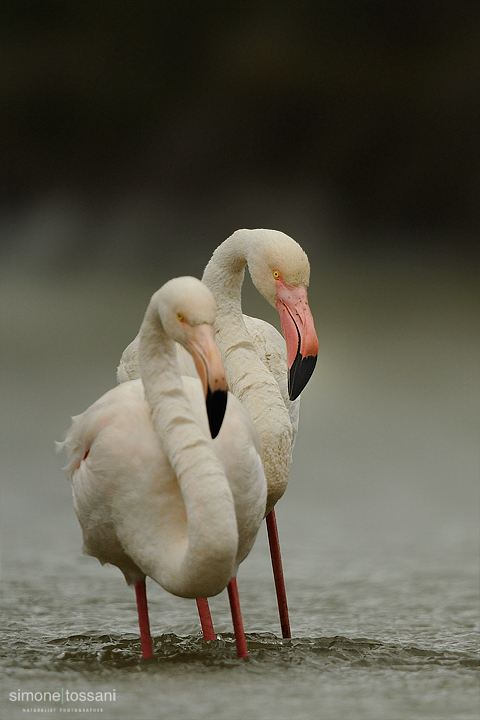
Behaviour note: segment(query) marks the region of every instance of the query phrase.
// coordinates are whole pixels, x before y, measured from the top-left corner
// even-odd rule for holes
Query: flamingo
[[[238,657],[246,657],[247,651],[236,586],[237,569],[252,547],[265,512],[267,489],[255,427],[241,403],[227,392],[223,367],[214,338],[215,303],[209,290],[196,278],[184,277],[171,280],[152,296],[140,330],[138,354],[141,379],[125,382],[111,389],[73,421],[63,443],[69,461],[65,469],[72,482],[74,507],[83,532],[84,551],[101,562],[114,564],[122,571],[128,584],[135,587],[143,658],[153,656],[148,615],[145,580],[148,575],[169,592],[182,597],[203,599],[217,594],[228,586]],[[180,376],[175,349],[175,341],[190,352],[200,378]]]
[[[216,249],[205,269],[202,281],[211,290],[217,305],[216,339],[223,361],[230,390],[243,404],[253,421],[260,439],[262,456],[268,488],[266,520],[282,633],[285,638],[291,637],[290,625],[277,526],[274,507],[285,491],[298,427],[301,393],[313,373],[318,353],[318,341],[307,297],[310,269],[307,255],[296,241],[282,232],[266,229],[243,229],[235,232]],[[283,337],[274,327],[265,321],[242,314],[241,295],[245,266],[248,266],[253,283],[260,293],[279,313]],[[124,351],[117,372],[117,380],[121,382],[138,375],[138,336]],[[195,369],[180,347],[179,356],[185,374],[195,374]]]

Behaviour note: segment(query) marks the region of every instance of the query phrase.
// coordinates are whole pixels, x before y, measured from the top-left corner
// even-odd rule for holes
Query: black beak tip
[[[312,355],[304,357],[298,351],[295,359],[289,371],[288,378],[288,387],[289,397],[291,401],[297,399],[308,382],[314,370],[318,356]]]
[[[218,434],[221,428],[226,410],[228,394],[227,390],[220,390],[212,391],[208,388],[206,400],[206,406],[211,436],[213,440]]]

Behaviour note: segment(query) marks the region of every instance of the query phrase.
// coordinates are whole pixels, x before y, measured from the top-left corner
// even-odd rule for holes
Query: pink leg
[[[202,629],[205,642],[211,641],[216,639],[216,637],[207,598],[197,598],[196,601]]]
[[[248,653],[244,631],[240,607],[236,578],[233,576],[227,587],[232,616],[233,623],[236,642],[237,654],[238,658],[243,658],[247,657]]]
[[[273,508],[266,517],[267,528],[273,571],[279,613],[282,633],[283,638],[290,638],[291,635],[285,585],[278,533],[274,509]]]
[[[139,622],[141,642],[142,651],[142,655],[145,659],[153,657],[153,649],[150,629],[146,593],[146,583],[144,579],[135,583],[135,589]]]

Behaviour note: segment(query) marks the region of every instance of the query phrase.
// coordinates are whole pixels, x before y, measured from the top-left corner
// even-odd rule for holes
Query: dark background
[[[478,256],[480,181],[480,11],[477,0],[454,3],[436,0],[375,0],[222,2],[214,0],[139,1],[123,0],[68,2],[57,0],[19,0],[2,4],[1,155],[1,215],[4,256],[40,268],[76,272],[105,261],[114,268],[153,274],[168,254],[182,258],[181,247],[198,246],[200,260],[189,271],[199,274],[213,248],[238,227],[276,227],[298,239],[312,253],[333,261],[358,256],[376,259],[386,254],[399,262],[417,255],[435,263],[454,262],[468,268]]]

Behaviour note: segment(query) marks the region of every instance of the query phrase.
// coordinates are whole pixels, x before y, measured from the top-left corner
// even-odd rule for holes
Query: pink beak
[[[215,333],[213,325],[206,324],[192,325],[185,323],[185,334],[187,341],[187,346],[194,360],[205,393],[207,414],[212,438],[216,437],[221,428],[226,409],[228,395],[224,369],[218,348],[215,342]]]
[[[308,304],[306,287],[302,286],[288,286],[278,279],[277,284],[277,301],[276,306],[280,316],[281,327],[287,347],[288,386],[290,400],[294,400],[299,396],[313,373],[317,358],[319,346],[312,315]]]

